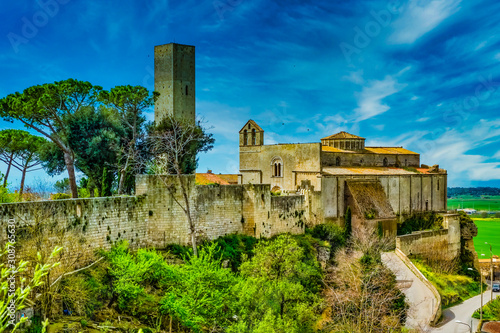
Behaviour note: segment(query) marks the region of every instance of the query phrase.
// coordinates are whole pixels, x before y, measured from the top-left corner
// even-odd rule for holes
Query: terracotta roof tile
[[[413,154],[418,155],[418,153],[416,153],[401,147],[365,147],[365,150],[372,153],[381,154]]]
[[[379,167],[326,167],[322,169],[324,173],[332,175],[397,175],[412,174],[416,174],[416,172],[409,171],[401,168]]]
[[[196,176],[196,184],[201,185],[218,184],[222,185],[226,185],[237,184],[238,182],[238,175],[236,174],[223,174],[203,173],[197,173]]]
[[[329,136],[321,139],[321,140],[336,139],[366,139],[343,131],[340,132]]]

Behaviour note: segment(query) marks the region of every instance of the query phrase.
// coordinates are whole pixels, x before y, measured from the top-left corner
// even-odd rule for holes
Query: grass
[[[499,321],[500,319],[500,298],[497,298],[492,301],[487,303],[483,308],[483,319],[486,320],[490,320]],[[480,318],[480,314],[479,310],[475,312],[474,313],[472,317],[478,319]]]
[[[490,258],[490,248],[488,243],[492,245],[493,255],[500,255],[500,219],[482,218],[473,218],[474,221],[478,228],[478,235],[474,239],[474,245],[475,249],[478,254],[479,259],[485,259]],[[486,241],[488,244],[485,244]]]
[[[475,281],[470,277],[461,275],[453,274],[438,273],[418,259],[412,259],[412,261],[415,265],[422,273],[436,288],[441,296],[443,308],[447,308],[462,302],[467,299],[480,294],[480,283]]]
[[[456,197],[448,199],[447,205],[449,210],[460,208],[471,208],[480,211],[500,211],[500,196],[491,196],[486,199],[476,197],[466,196],[459,196],[461,197]]]

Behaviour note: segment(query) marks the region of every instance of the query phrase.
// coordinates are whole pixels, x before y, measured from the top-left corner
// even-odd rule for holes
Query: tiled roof
[[[365,147],[365,150],[372,153],[381,154],[414,154],[418,155],[418,153],[416,153],[401,147]]]
[[[321,140],[336,139],[366,139],[343,131],[342,131],[338,133],[321,139]]]
[[[367,147],[363,150],[359,150],[355,151],[345,150],[329,146],[322,146],[322,151],[326,152],[343,153],[364,153],[371,154],[369,153],[380,154],[394,155],[403,154],[409,154],[407,155],[413,154],[418,155],[418,153],[413,152],[401,147]]]
[[[416,172],[409,171],[401,168],[379,167],[323,167],[323,173],[331,175],[395,175],[416,174]]]
[[[238,175],[236,174],[225,174],[201,173],[197,173],[196,176],[196,184],[201,185],[205,185],[214,184],[216,183],[222,185],[226,185],[237,184],[238,182]]]
[[[256,122],[251,119],[241,128],[240,133],[244,130],[247,129],[249,122],[256,130],[257,131],[262,132],[264,131]]]
[[[333,147],[329,146],[322,146],[322,151],[329,152],[338,152],[342,153],[347,152],[351,152],[349,151],[348,151]]]

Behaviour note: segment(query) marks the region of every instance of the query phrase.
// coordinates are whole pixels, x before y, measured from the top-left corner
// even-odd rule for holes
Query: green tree
[[[310,280],[318,276],[320,269],[318,262],[306,262],[306,255],[295,239],[289,235],[281,235],[273,240],[260,242],[255,249],[255,257],[241,265],[241,275],[244,280],[235,287],[235,292],[238,297],[239,320],[227,332],[313,332],[313,324],[317,317],[315,311],[319,302],[310,286]]]
[[[93,86],[91,83],[72,79],[62,81],[33,86],[26,89],[21,93],[18,92],[11,94],[0,100],[0,116],[7,120],[12,121],[17,120],[23,123],[27,127],[33,129],[53,142],[62,152],[69,179],[71,192],[73,197],[78,197],[78,192],[75,173],[75,156],[64,134],[67,129],[67,121],[78,111],[83,107],[96,104],[98,95],[102,88],[98,86]]]
[[[102,196],[111,196],[111,186],[114,179],[114,167],[117,163],[119,150],[120,141],[124,134],[124,131],[120,124],[116,110],[102,106],[99,108],[89,107],[83,108],[77,112],[67,123],[67,133],[68,141],[72,150],[74,151],[76,159],[76,167],[86,175],[98,189],[98,193]]]
[[[58,193],[67,193],[70,189],[69,180],[68,178],[64,178],[64,179],[56,181],[54,187]]]
[[[27,172],[34,171],[40,168],[39,166],[42,162],[40,158],[40,149],[47,141],[41,137],[33,135],[26,131],[13,129],[0,131],[0,160],[4,161],[7,165],[7,170],[4,182],[4,188],[6,185],[6,179],[12,165],[22,173],[19,194],[21,198],[24,190],[24,186]]]
[[[189,190],[186,178],[183,175],[194,173],[197,165],[197,153],[211,150],[215,141],[212,134],[207,133],[200,123],[194,124],[178,120],[172,117],[168,117],[151,130],[147,139],[148,154],[154,158],[150,167],[150,173],[157,174],[171,193],[174,199],[184,212],[188,221],[191,235],[191,241],[194,255],[197,256],[196,228],[196,224],[191,212],[189,197]],[[182,200],[178,200],[175,195],[176,186],[169,181],[169,177],[163,175],[175,175],[181,190]]]
[[[118,112],[120,121],[125,134],[121,137],[119,160],[119,175],[118,194],[123,194],[124,192],[127,173],[136,168],[141,158],[141,143],[144,138],[146,120],[144,116],[144,111],[152,106],[159,95],[157,92],[150,93],[147,89],[141,86],[118,86],[113,88],[109,91],[102,91],[99,96],[100,100],[107,105],[115,108]]]
[[[170,279],[164,281],[164,287],[168,290],[160,303],[161,312],[172,317],[184,326],[194,332],[222,332],[230,324],[235,313],[236,295],[232,294],[232,287],[237,283],[237,278],[229,268],[222,268],[221,259],[215,256],[216,252],[215,244],[200,249],[199,257],[192,255],[185,258],[186,264],[176,267]]]

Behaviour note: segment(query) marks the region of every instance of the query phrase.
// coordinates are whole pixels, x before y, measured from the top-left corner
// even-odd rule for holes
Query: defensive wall
[[[190,233],[186,216],[181,206],[185,205],[178,179],[168,176],[139,175],[136,180],[136,196],[127,196],[0,204],[0,238],[3,244],[7,238],[7,226],[12,219],[16,226],[16,235],[20,246],[31,230],[47,233],[53,240],[63,234],[59,245],[72,251],[92,253],[97,248],[109,249],[117,240],[128,240],[132,248],[149,247],[162,247],[172,243],[188,245],[190,241]],[[198,239],[214,239],[224,235],[236,233],[258,237],[269,237],[283,232],[300,233],[304,232],[309,212],[305,195],[300,195],[277,197],[271,196],[270,185],[220,185],[201,186],[195,185],[194,176],[183,176],[189,196],[189,202],[192,216],[196,224]]]
[[[396,248],[398,249],[407,256],[416,255],[433,258],[437,256],[445,260],[453,260],[459,256],[461,248],[461,231],[459,215],[457,214],[443,214],[443,228],[439,230],[420,231],[405,235],[398,236],[396,239]]]

